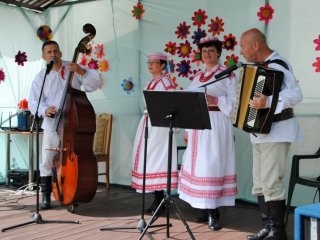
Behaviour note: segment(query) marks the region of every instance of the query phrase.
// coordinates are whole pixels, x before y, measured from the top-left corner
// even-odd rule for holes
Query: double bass
[[[74,72],[70,72],[62,97],[58,111],[55,116],[53,131],[56,131],[60,140],[58,153],[54,159],[52,171],[53,175],[52,188],[53,195],[56,201],[71,208],[71,212],[79,202],[90,202],[96,194],[98,177],[97,172],[97,163],[93,151],[93,144],[96,127],[95,112],[84,91],[74,89],[71,85]],[[90,49],[87,45],[95,36],[96,31],[93,25],[89,24],[85,24],[82,29],[88,35],[82,39],[80,41],[74,52],[72,63],[76,63],[80,53],[89,53]]]

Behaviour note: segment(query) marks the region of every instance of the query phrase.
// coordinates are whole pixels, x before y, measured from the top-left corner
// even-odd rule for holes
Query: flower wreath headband
[[[203,44],[208,42],[219,41],[221,41],[216,37],[211,37],[213,36],[209,37],[205,37],[200,39],[199,44]]]

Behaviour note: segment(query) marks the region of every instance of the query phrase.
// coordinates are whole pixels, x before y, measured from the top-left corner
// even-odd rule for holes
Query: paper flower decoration
[[[194,31],[194,35],[192,36],[193,42],[194,44],[198,45],[200,41],[200,39],[206,37],[207,34],[206,34],[205,30],[200,30],[202,29],[198,28],[197,31]]]
[[[15,57],[15,63],[16,61],[18,65],[24,66],[24,62],[28,61],[27,60],[27,56],[25,52],[18,51],[18,53]]]
[[[320,35],[318,35],[318,38],[313,41],[316,45],[316,46],[315,50],[320,51]]]
[[[190,55],[192,48],[189,42],[188,41],[187,39],[185,42],[186,43],[180,43],[180,44],[178,48],[178,53],[179,57],[186,58],[188,58]]]
[[[227,35],[225,35],[224,38],[223,44],[223,48],[227,50],[231,50],[234,51],[234,47],[238,44],[237,43],[235,36],[234,36],[231,34]]]
[[[188,75],[192,73],[190,64],[190,60],[182,60],[181,62],[177,64],[177,68],[176,71],[178,72],[178,76],[181,77],[188,77]]]
[[[99,68],[101,72],[107,72],[109,69],[109,62],[106,60],[102,60],[100,63],[100,64]]]
[[[133,10],[130,12],[132,12],[132,16],[136,18],[137,20],[141,20],[142,16],[145,11],[142,4],[139,1],[136,6],[133,6]]]
[[[21,100],[20,101],[17,105],[20,110],[25,110],[23,111],[28,110],[29,110],[27,98],[26,100],[25,98]]]
[[[188,35],[189,33],[190,35],[190,31],[189,30],[191,26],[190,25],[186,25],[186,24],[185,20],[182,24],[181,22],[177,28],[177,32],[176,30],[175,33],[177,36],[177,38],[184,39],[186,39]]]
[[[313,63],[312,66],[315,67],[315,72],[320,72],[320,57],[317,57],[316,60],[317,61]]]
[[[191,62],[196,64],[197,67],[199,67],[201,62],[202,62],[201,54],[199,49],[193,50],[193,53],[191,54],[191,58],[192,58]]]
[[[170,53],[171,55],[175,55],[177,50],[177,47],[175,42],[168,42],[165,46],[165,47],[164,51]]]
[[[134,85],[133,80],[130,76],[127,81],[127,79],[124,79],[122,83],[121,82],[121,86],[126,93],[129,94],[133,92],[134,92]]]
[[[5,73],[1,67],[0,70],[0,83],[3,82],[4,82],[5,78]]]
[[[83,54],[81,60],[79,64],[83,66],[86,66],[88,62],[88,60],[85,54]]]
[[[88,67],[91,69],[99,69],[98,62],[97,60],[93,59],[92,58],[88,64]]]
[[[213,34],[211,35],[213,36],[218,35],[222,32],[224,32],[224,27],[223,29],[224,24],[223,20],[217,16],[215,19],[211,19],[211,23],[208,25],[209,29],[208,31]]]
[[[97,58],[103,58],[101,57],[105,56],[104,49],[104,45],[102,44],[97,44],[95,47],[95,53]]]
[[[205,22],[208,17],[206,14],[206,12],[204,10],[198,9],[198,11],[194,12],[194,16],[192,17],[193,25],[199,27],[200,27],[205,24]]]
[[[271,19],[272,19],[274,11],[274,10],[268,3],[266,4],[265,5],[265,6],[260,7],[260,11],[257,13],[257,17],[258,16],[260,21],[265,21],[266,24],[268,24]]]
[[[45,25],[40,26],[37,30],[37,35],[40,40],[45,41],[51,40],[53,36],[52,35],[52,31],[49,26]]]
[[[224,65],[227,67],[231,67],[237,64],[235,63],[238,63],[239,57],[233,54],[230,56],[226,56],[226,62],[225,60]]]

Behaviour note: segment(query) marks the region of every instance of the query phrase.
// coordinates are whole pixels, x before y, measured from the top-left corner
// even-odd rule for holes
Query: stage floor
[[[25,226],[8,230],[0,233],[0,240],[45,240],[63,239],[74,240],[96,240],[103,239],[118,240],[139,239],[141,234],[137,227],[141,219],[142,197],[129,187],[116,185],[111,185],[110,191],[106,191],[104,186],[99,186],[94,199],[89,203],[80,203],[73,213],[68,212],[65,207],[53,201],[53,209],[39,212],[44,222],[40,224],[33,223]],[[245,239],[248,234],[258,231],[260,227],[259,215],[257,206],[238,200],[235,207],[224,207],[220,209],[221,215],[221,223],[223,228],[219,231],[212,231],[208,229],[207,224],[192,221],[199,212],[188,205],[177,197],[173,196],[172,198],[181,211],[181,212],[196,240],[212,239],[219,240],[236,240]],[[2,229],[22,223],[33,221],[32,217],[36,210],[36,196],[30,192],[15,192],[16,189],[6,186],[0,186],[0,228]],[[167,227],[157,227],[154,225],[166,224],[166,218],[165,213],[160,217],[151,225],[143,239],[176,239],[180,240],[185,239],[191,239],[190,235],[187,231],[183,223],[176,215],[173,207],[170,214],[170,223],[173,225],[169,229],[170,238],[167,238]],[[293,239],[293,217],[291,213],[289,223],[287,227],[288,239]],[[121,229],[101,231],[103,227],[113,228],[122,227],[127,227],[133,229]],[[79,224],[69,223],[54,223],[49,221],[79,221]],[[151,195],[146,194],[146,205],[149,206],[152,201]],[[151,215],[144,215],[145,222],[148,223]]]

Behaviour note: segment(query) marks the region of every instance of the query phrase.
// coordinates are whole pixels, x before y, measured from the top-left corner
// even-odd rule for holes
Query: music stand
[[[152,126],[163,127],[169,127],[168,163],[167,188],[167,194],[162,200],[149,222],[140,236],[139,240],[141,240],[150,226],[155,220],[164,203],[166,208],[166,220],[167,238],[170,238],[169,227],[170,212],[169,211],[171,204],[173,204],[175,212],[178,217],[183,223],[192,240],[196,240],[195,239],[186,221],[182,216],[180,209],[171,197],[171,180],[172,158],[172,144],[173,128],[196,129],[211,129],[210,120],[206,101],[205,94],[201,92],[193,92],[179,91],[175,92],[155,91],[144,91],[144,95]]]

